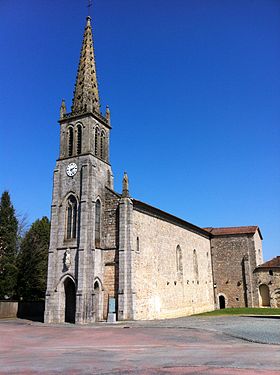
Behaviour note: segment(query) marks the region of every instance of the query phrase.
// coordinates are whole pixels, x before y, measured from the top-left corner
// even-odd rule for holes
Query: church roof
[[[241,226],[237,227],[219,227],[221,228],[208,227],[203,229],[207,231],[210,233],[215,236],[231,235],[248,234],[254,234],[257,230],[262,240],[262,236],[260,230],[258,226]]]
[[[85,28],[79,63],[75,86],[74,93],[72,108],[72,113],[74,114],[85,111],[92,112],[96,112],[100,115],[100,108],[98,88],[95,61],[93,41],[91,23],[91,19],[88,15]]]
[[[275,268],[280,268],[280,256],[276,256],[276,257],[262,264],[257,267],[256,266],[256,270],[262,269]]]
[[[133,205],[134,208],[139,211],[150,215],[159,219],[161,219],[171,223],[177,225],[204,236],[205,237],[209,238],[210,236],[209,232],[201,228],[182,219],[168,213],[145,203],[137,200],[136,199],[132,199]]]

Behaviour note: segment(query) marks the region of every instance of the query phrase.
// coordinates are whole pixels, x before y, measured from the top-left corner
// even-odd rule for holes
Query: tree
[[[46,217],[44,217],[40,220],[36,220],[32,225],[25,235],[21,243],[21,248],[18,257],[18,294],[21,299],[30,301],[35,300],[39,300],[44,298],[46,288],[47,272],[48,251],[50,234],[50,220]]]
[[[7,299],[11,298],[15,295],[16,291],[17,273],[16,258],[17,252],[17,238],[18,222],[16,217],[14,208],[11,202],[10,196],[8,192],[4,191],[1,197],[0,208],[0,299]]]
[[[28,222],[28,218],[26,214],[17,213],[16,217],[17,217],[18,224],[17,237],[17,253],[19,253],[21,245],[21,242],[25,235],[29,227]]]

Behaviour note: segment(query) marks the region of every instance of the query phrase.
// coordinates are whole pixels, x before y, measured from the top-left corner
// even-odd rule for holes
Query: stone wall
[[[115,257],[116,252],[113,250],[109,250],[111,251],[103,251],[103,260],[104,264],[103,279],[103,289],[104,287],[103,296],[103,319],[107,319],[108,311],[109,296],[110,297],[112,297],[117,298],[117,294],[116,290],[117,286],[117,275]]]
[[[216,307],[219,308],[219,296],[224,296],[226,307],[250,307],[259,305],[259,300],[257,288],[256,279],[253,275],[253,271],[257,264],[261,263],[262,259],[262,246],[259,234],[257,232],[254,234],[243,234],[215,236],[211,240],[211,245],[213,268],[213,274],[215,289],[215,293]]]
[[[104,239],[104,247],[107,249],[113,249],[117,248],[118,244],[118,232],[119,228],[118,227],[118,211],[119,199],[118,195],[108,188],[105,188],[105,205],[104,209],[103,230],[102,236]]]
[[[263,305],[260,291],[261,291],[261,286],[265,285],[268,289],[269,306],[275,308],[280,308],[280,269],[278,268],[272,268],[270,269],[256,269],[254,272],[254,276],[256,277],[260,299],[260,306],[262,306]]]
[[[105,202],[103,224],[103,231],[102,236],[104,239],[104,247],[102,250],[103,274],[102,278],[103,282],[103,319],[107,319],[108,309],[108,305],[109,297],[113,297],[117,301],[118,277],[118,250],[117,252],[119,234],[118,229],[119,231],[118,214],[119,196],[114,192],[108,188],[105,188]]]
[[[182,227],[145,213],[133,210],[132,262],[134,302],[134,319],[155,319],[175,317],[214,310],[213,285],[211,263],[210,240],[208,238]],[[196,255],[193,254],[196,249]]]

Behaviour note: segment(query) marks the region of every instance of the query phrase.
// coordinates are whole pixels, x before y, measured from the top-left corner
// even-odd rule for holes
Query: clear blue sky
[[[259,225],[264,237],[264,258],[268,259],[280,253],[280,67],[280,0],[95,0],[92,11],[97,68],[102,108],[109,104],[112,116],[111,161],[115,177],[115,190],[120,192],[123,170],[129,173],[131,195],[136,198],[167,211],[199,226],[224,226]],[[9,189],[15,208],[21,213],[27,213],[30,222],[44,215],[49,216],[52,190],[52,175],[59,148],[59,126],[57,122],[61,100],[65,97],[68,110],[70,109],[87,9],[85,0],[0,0],[0,46],[1,50],[0,71],[0,98],[1,120],[0,146],[1,160],[0,190]]]

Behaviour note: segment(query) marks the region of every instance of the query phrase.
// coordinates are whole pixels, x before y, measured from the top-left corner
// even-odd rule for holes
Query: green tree
[[[45,294],[47,277],[47,270],[48,252],[50,233],[50,220],[46,217],[44,217],[40,220],[36,220],[27,232],[22,240],[20,252],[18,256],[18,294],[21,299],[30,301],[43,299]]]
[[[11,202],[10,196],[8,192],[4,191],[1,197],[0,208],[0,299],[6,298],[10,298],[14,297],[16,292],[17,274],[16,255],[17,257],[17,240],[18,222],[16,217],[14,208]]]

